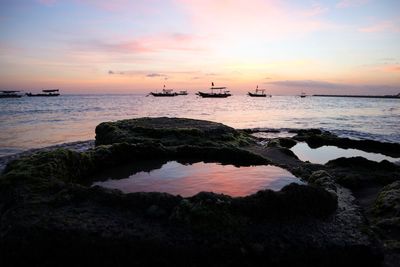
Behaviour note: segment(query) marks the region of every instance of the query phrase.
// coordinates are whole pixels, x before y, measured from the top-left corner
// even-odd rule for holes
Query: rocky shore
[[[102,123],[97,126],[95,145],[89,145],[82,149],[55,148],[23,155],[8,162],[0,178],[0,266],[38,265],[43,266],[73,266],[77,265],[120,266],[125,265],[150,266],[157,265],[180,266],[394,266],[400,261],[400,167],[387,161],[375,162],[360,158],[340,158],[323,165],[300,161],[289,148],[300,142],[306,142],[311,146],[334,145],[345,148],[353,148],[400,157],[400,145],[370,141],[359,141],[343,138],[316,129],[295,131],[295,137],[264,140],[252,136],[252,130],[237,130],[218,123],[187,119],[161,118],[142,118]],[[272,164],[284,168],[305,181],[307,185],[290,184],[279,191],[263,190],[245,197],[234,197],[204,191],[187,198],[158,192],[124,194],[120,191],[88,186],[95,181],[96,174],[108,168],[147,159],[165,159],[185,162],[195,160],[243,166]]]

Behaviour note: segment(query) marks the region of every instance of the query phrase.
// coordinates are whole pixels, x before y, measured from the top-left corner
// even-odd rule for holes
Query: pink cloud
[[[254,0],[250,2],[245,0],[230,1],[198,0],[175,0],[179,7],[184,10],[191,20],[193,26],[197,32],[206,33],[217,38],[223,38],[236,37],[240,32],[243,38],[268,38],[291,37],[310,32],[321,30],[331,26],[332,25],[317,16],[327,11],[327,8],[317,4],[303,8],[296,8],[286,5],[282,1],[268,0]]]
[[[321,5],[322,4],[314,3],[310,9],[302,12],[303,15],[307,17],[312,17],[320,15],[327,12],[329,10],[328,8]]]
[[[391,21],[387,20],[385,21],[381,21],[369,26],[360,28],[359,31],[362,32],[370,33],[379,32],[391,31],[392,32],[399,32],[400,30],[399,22],[398,24],[396,21]]]
[[[395,65],[390,65],[384,66],[380,69],[383,70],[384,72],[388,72],[392,73],[394,72],[396,73],[400,73],[400,64],[393,64]]]
[[[102,52],[118,53],[135,54],[156,53],[161,51],[200,52],[206,49],[202,44],[206,42],[201,37],[188,34],[175,33],[173,34],[161,34],[149,36],[144,36],[129,40],[114,42],[94,41],[73,43],[73,49],[90,51],[95,52],[104,51]]]

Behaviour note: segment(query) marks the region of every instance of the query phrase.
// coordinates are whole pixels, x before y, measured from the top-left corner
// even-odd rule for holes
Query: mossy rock
[[[344,186],[353,190],[357,190],[364,187],[374,186],[379,185],[384,186],[400,179],[400,167],[386,160],[379,162],[368,160],[362,157],[353,157],[351,158],[340,158],[332,160],[325,164],[334,176],[336,182]]]
[[[106,145],[123,142],[134,143],[140,143],[148,141],[163,143],[163,145],[170,146],[186,144],[189,145],[201,145],[208,146],[220,144],[226,144],[245,145],[254,140],[246,133],[237,131],[231,127],[218,123],[200,120],[177,118],[160,117],[158,118],[143,118],[124,120],[113,122],[106,122],[99,124],[96,128],[96,145]]]
[[[400,180],[390,184],[384,187],[379,194],[376,200],[373,208],[373,212],[375,216],[384,217],[389,217],[391,218],[396,217],[400,217]]]
[[[265,158],[242,149],[240,146],[253,141],[247,134],[219,124],[209,123],[202,124],[195,120],[160,118],[154,119],[145,118],[112,123],[105,123],[98,127],[98,143],[96,148],[85,152],[74,152],[62,149],[21,158],[8,165],[0,180],[0,241],[1,263],[9,261],[13,265],[59,265],[72,266],[77,265],[118,266],[127,265],[150,266],[168,265],[179,266],[205,265],[214,266],[308,266],[317,260],[319,266],[331,266],[349,262],[353,265],[379,261],[373,253],[376,249],[367,237],[359,233],[349,218],[340,212],[337,197],[320,186],[291,184],[279,191],[263,190],[250,196],[236,197],[203,192],[189,198],[184,198],[164,193],[132,193],[124,194],[120,191],[88,186],[97,172],[125,163],[132,163],[145,159],[218,162],[241,166],[248,165],[269,164]],[[351,226],[345,227],[337,224],[337,216],[346,223]],[[298,170],[308,177],[313,169]]]
[[[323,187],[324,188],[329,189],[335,192],[337,188],[336,187],[334,179],[327,171],[323,170],[317,170],[319,171],[314,171],[308,179],[307,181],[312,184]]]

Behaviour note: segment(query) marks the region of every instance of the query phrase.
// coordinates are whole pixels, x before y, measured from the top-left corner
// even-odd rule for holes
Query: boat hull
[[[0,98],[19,98],[23,96],[20,95],[0,95]]]
[[[177,95],[178,94],[174,94],[158,93],[151,93],[149,94],[155,97],[173,97]]]
[[[26,95],[29,97],[55,97],[60,95],[59,93],[53,94],[37,94],[27,93]]]
[[[198,92],[198,95],[203,98],[226,98],[232,95],[228,93],[208,93]]]
[[[248,95],[251,97],[265,97],[268,95],[264,94],[260,94],[252,93],[248,92]]]

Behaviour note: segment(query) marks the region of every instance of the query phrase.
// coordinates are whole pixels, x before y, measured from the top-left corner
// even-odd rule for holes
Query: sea
[[[95,127],[101,122],[143,117],[181,117],[206,120],[219,122],[238,129],[251,128],[275,129],[280,130],[307,128],[317,128],[330,131],[340,136],[358,139],[370,139],[379,141],[400,143],[400,99],[349,98],[321,97],[308,96],[304,98],[296,96],[275,96],[264,98],[254,98],[243,95],[237,95],[224,99],[201,98],[193,94],[182,96],[157,98],[143,94],[93,94],[89,95],[62,95],[58,97],[29,97],[0,99],[0,157],[15,154],[26,150],[77,141],[95,139]]]

